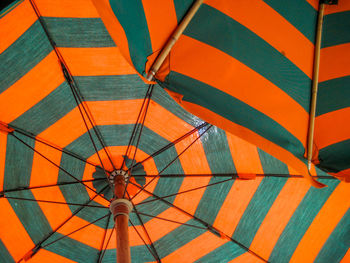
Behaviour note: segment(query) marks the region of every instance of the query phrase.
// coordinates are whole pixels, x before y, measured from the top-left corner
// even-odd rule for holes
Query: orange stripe
[[[40,263],[44,262],[57,263],[71,263],[75,262],[63,256],[61,256],[57,254],[44,249],[40,249],[37,254],[35,254],[30,260],[29,259],[30,263]]]
[[[339,222],[350,207],[350,201],[349,197],[350,189],[350,185],[345,183],[340,183],[337,187],[333,192],[321,209],[299,243],[290,261],[291,262],[313,262],[317,256],[323,246]]]
[[[319,0],[305,0],[316,10],[318,10],[319,2]]]
[[[78,17],[86,18],[90,18],[99,17],[97,12],[93,5],[90,1],[82,0],[73,0],[75,1],[67,0],[52,1],[42,0],[34,0],[42,16],[55,17],[65,17],[80,18]]]
[[[350,168],[345,170],[344,170],[337,173],[329,173],[336,177],[340,180],[347,182],[350,182]]]
[[[2,113],[1,120],[8,123],[12,122],[14,120],[32,107],[58,87],[64,80],[62,73],[58,63],[57,57],[53,51],[47,56],[41,62],[20,79],[2,93],[0,95],[0,112]]]
[[[221,51],[194,39],[183,35],[175,46],[172,55],[172,70],[203,82],[232,96],[238,99],[268,116],[281,125],[298,139],[304,146],[306,143],[307,130],[308,120],[308,113],[294,100],[279,88],[256,72],[232,57]],[[188,56],[190,49],[196,51],[196,58],[189,61]],[[216,72],[221,68],[225,69],[225,72],[231,72],[231,74],[222,74],[219,79]],[[183,63],[184,60],[189,63]],[[197,69],[206,69],[202,71]]]
[[[260,159],[258,152],[257,147],[242,139],[231,134],[226,132],[228,143],[237,173],[240,174],[264,174],[261,164]]]
[[[341,12],[349,11],[350,9],[350,2],[345,0],[346,1],[339,1],[337,5],[325,5],[325,15]]]
[[[306,74],[307,76],[312,77],[314,46],[303,34],[275,10],[261,0],[253,0],[249,1],[243,0],[236,0],[234,6],[232,3],[222,0],[210,0],[205,4],[212,6],[222,12],[229,16],[252,31],[267,42],[277,50],[283,54]]]
[[[261,225],[256,234],[250,246],[250,249],[266,259],[268,259],[279,238],[285,227],[288,223],[291,217],[298,206],[311,186],[304,181],[306,180],[294,179],[293,178],[288,180],[270,209]]]
[[[342,263],[349,263],[350,261],[350,250],[349,248],[347,252],[341,261],[339,262]]]
[[[261,182],[262,178],[256,178],[258,179],[246,181],[236,180],[233,185],[226,197],[226,198],[214,222],[213,226],[229,236],[232,236],[244,212],[255,192]]]
[[[62,55],[65,60],[72,75],[79,76],[86,76],[109,75],[117,75],[136,74],[135,70],[125,61],[117,47],[107,47],[105,48],[59,48]]]
[[[250,130],[242,126],[238,125],[207,109],[198,105],[184,101],[183,100],[182,106],[190,112],[194,114],[211,123],[215,123],[219,127],[232,133],[239,137],[244,139],[251,143],[253,143],[266,152],[277,158],[283,162],[286,163],[294,168],[298,171],[309,181],[311,185],[317,188],[321,188],[326,186],[323,184],[318,182],[309,176],[307,168],[305,164],[291,153],[279,146],[264,138]]]
[[[210,232],[205,232],[205,233],[187,243],[183,246],[179,248],[174,252],[163,258],[161,262],[193,262],[199,259],[229,241],[220,238],[216,236]]]
[[[24,1],[13,10],[7,14],[7,15],[0,19],[0,34],[1,38],[0,45],[0,53],[1,53],[17,40],[37,19],[37,17],[28,1]]]
[[[350,139],[350,107],[345,108],[327,113],[316,117],[315,128],[315,142],[319,150],[330,145],[346,140]]]
[[[7,134],[2,132],[0,132],[0,191],[4,190],[3,189],[4,175],[5,171],[6,153],[7,138]]]
[[[34,247],[34,244],[16,215],[8,201],[4,198],[0,198],[0,211],[2,211],[0,218],[0,227],[1,239],[4,244],[11,255],[15,259],[13,260],[17,261],[22,258],[24,254],[25,254]]]
[[[350,75],[350,69],[349,65],[350,57],[350,43],[349,43],[339,45],[325,48],[321,49],[320,58],[319,83],[321,82],[336,78],[338,78]]]
[[[260,263],[265,262],[258,258],[254,255],[248,252],[247,252],[228,262],[229,263]]]

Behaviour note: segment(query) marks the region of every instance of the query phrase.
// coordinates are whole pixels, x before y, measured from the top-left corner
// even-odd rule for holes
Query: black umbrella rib
[[[131,200],[132,200],[144,189],[149,185],[156,179],[171,165],[184,153],[195,143],[211,128],[214,127],[211,125],[204,131],[192,142],[179,154],[167,165],[159,172],[157,176],[153,178],[147,183],[133,196]]]
[[[79,206],[84,207],[88,207],[99,208],[108,209],[108,207],[95,205],[90,205],[82,204],[67,202],[63,202],[48,200],[33,199],[27,198],[17,197],[13,197],[3,196],[7,199],[11,199],[16,200],[26,201],[42,203],[60,204],[65,205]]]
[[[35,245],[35,247],[23,256],[18,262],[20,262],[26,258],[27,258],[27,255],[31,255],[29,256],[30,258],[32,257],[42,248],[42,244],[47,240],[61,228],[67,223],[76,215],[83,209],[87,206],[82,206],[76,210],[64,221],[57,227],[42,239],[39,243]],[[88,200],[84,205],[89,205],[89,203],[93,201],[97,196],[105,190],[108,186],[106,186],[98,193],[93,197]]]
[[[102,241],[98,255],[97,262],[98,263],[100,259],[102,251],[103,251],[103,247],[106,237],[109,224],[111,216],[112,215],[110,211],[108,218],[107,217],[107,221],[106,226],[104,230],[104,234],[102,240]]]
[[[110,215],[110,214],[111,213],[107,214],[97,219],[92,222],[90,222],[79,228],[65,235],[63,235],[59,238],[58,238],[55,240],[49,243],[42,246],[42,248],[48,247],[49,246],[67,237],[68,237],[73,234],[93,224],[94,224],[99,221],[105,218]]]
[[[141,234],[139,232],[136,227],[129,218],[129,221],[135,231],[146,247],[150,253],[154,258],[157,262],[161,262],[157,260],[157,256],[154,255],[154,253],[146,242],[143,238]]]
[[[168,149],[174,146],[181,141],[185,139],[197,131],[209,125],[209,123],[205,122],[200,125],[196,127],[190,131],[172,142],[171,142],[165,146],[154,153],[147,157],[143,160],[137,163],[133,166],[130,166],[134,168],[142,164],[152,158],[162,153]]]
[[[78,182],[77,181],[71,182],[59,182],[55,184],[39,186],[25,187],[20,187],[12,189],[8,189],[6,190],[0,191],[0,198],[5,196],[4,195],[7,193],[23,191],[27,190],[40,189],[44,188],[55,187],[65,185],[77,184],[82,182],[82,183],[98,181],[105,180],[104,178],[96,178],[98,179],[82,180]]]
[[[143,191],[157,199],[162,202],[166,204],[170,207],[172,207],[186,215],[187,215],[203,225],[211,232],[216,235],[219,236],[223,235],[223,236],[239,246],[256,257],[265,262],[269,262],[268,261],[238,241],[227,235],[218,229],[209,224],[196,216],[190,213],[175,205],[168,201],[145,189],[143,189]],[[143,188],[136,184],[132,184],[134,185],[140,189]]]
[[[94,167],[99,168],[99,166],[88,161],[82,157],[76,154],[65,149],[62,149],[54,145],[53,143],[45,141],[28,132],[11,125],[7,125],[11,128],[15,130],[15,132],[19,133],[25,136],[43,144],[47,146],[60,152],[64,153],[81,161]]]
[[[141,225],[141,226],[145,233],[149,242],[149,245],[151,249],[153,252],[152,254],[157,262],[161,262],[160,258],[156,250],[148,232],[146,229],[146,228],[141,217],[136,208],[136,207],[132,201],[132,203],[134,212],[136,215]]]
[[[98,263],[102,262],[104,256],[107,249],[107,248],[112,236],[115,229],[114,227],[113,227],[110,234],[105,246],[105,247],[102,251],[102,255],[101,253],[99,254]]]
[[[56,167],[64,172],[69,176],[79,183],[80,183],[85,186],[85,187],[98,195],[102,198],[108,201],[110,201],[102,195],[98,194],[95,190],[84,183],[78,179],[66,170],[49,159],[35,149],[31,146],[18,137],[13,133],[9,133],[10,135],[15,137],[15,138],[21,142],[36,153],[48,161]]]
[[[176,224],[192,227],[194,228],[206,230],[207,228],[194,225],[180,222],[173,220],[168,219],[161,217],[148,214],[141,212],[137,212],[141,215],[146,216],[148,217],[157,219],[169,222]]]
[[[163,199],[168,198],[173,196],[177,196],[183,194],[194,191],[204,188],[205,188],[216,185],[224,183],[228,181],[234,180],[236,178],[230,178],[225,180],[213,183],[198,187],[194,188],[188,190],[175,193],[160,197],[161,198]],[[149,200],[141,202],[135,205],[137,206],[149,203],[156,201],[158,200],[156,199],[152,199],[154,200]]]
[[[135,161],[136,155],[141,137],[144,126],[145,121],[147,114],[153,90],[154,85],[150,85],[150,89],[148,99],[146,105],[145,111],[142,118],[141,126],[139,134],[137,140],[133,157],[132,158],[131,169],[130,167],[129,174],[130,176],[129,176],[125,185],[124,191],[123,194],[123,199],[125,196],[127,187],[129,183],[130,177],[132,175],[133,166]],[[125,159],[124,157],[124,159],[123,162]]]
[[[39,11],[34,1],[35,0],[30,0],[30,2],[32,6],[45,33],[51,45],[59,60],[63,73],[64,76],[72,91],[78,107],[83,119],[85,124],[87,125],[86,122],[85,118],[80,108],[80,105],[81,105],[96,135],[96,136],[100,142],[113,168],[115,169],[114,165],[106,149],[106,147],[100,135],[89,114],[85,108],[81,99],[79,95],[78,89],[73,77],[68,68],[63,57],[57,48],[56,44],[51,37]],[[87,127],[88,131],[91,139],[92,141],[92,138],[89,131],[88,126]],[[77,98],[75,96],[74,90],[76,92]],[[80,103],[76,100],[78,99],[82,102]],[[101,159],[101,165],[103,166]],[[93,140],[92,143],[94,144]]]

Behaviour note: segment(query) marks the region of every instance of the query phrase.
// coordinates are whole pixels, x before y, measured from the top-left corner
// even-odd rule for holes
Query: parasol
[[[92,3],[88,1],[18,1],[1,15],[0,24],[0,68],[0,110],[1,114],[0,183],[1,190],[0,205],[0,262],[115,262],[116,234],[114,230],[114,221],[108,209],[113,194],[108,176],[121,167],[132,174],[126,190],[133,202],[133,210],[130,214],[129,229],[132,262],[284,262],[289,260],[297,262],[344,262],[348,260],[349,203],[348,198],[349,186],[313,167],[313,175],[329,187],[322,189],[315,189],[305,182],[301,174],[257,147],[186,112],[158,85],[146,86],[124,59],[108,33]]]

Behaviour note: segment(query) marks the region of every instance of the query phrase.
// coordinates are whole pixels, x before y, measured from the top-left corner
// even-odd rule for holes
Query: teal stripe
[[[144,73],[145,65],[147,61],[147,57],[153,53],[147,22],[144,11],[141,1],[131,0],[127,1],[119,0],[109,0],[110,5],[115,15],[122,26],[126,35],[128,42],[129,46],[129,50],[130,56],[136,70],[140,73]]]
[[[106,29],[101,19],[99,18],[65,18],[47,17],[42,18],[53,40],[58,47],[114,47],[115,44]]]
[[[350,42],[350,11],[345,11],[347,12],[342,12],[330,14],[324,17],[323,29],[322,48],[338,45],[348,43]]]
[[[251,247],[250,246],[259,228],[270,209],[286,182],[286,178],[274,178],[264,177],[259,186],[244,212],[244,213],[240,220],[232,237],[247,247]]]
[[[4,244],[0,238],[0,262],[9,263],[13,263],[11,262],[15,263],[15,261],[9,252]]]
[[[160,257],[163,258],[172,253],[176,251],[181,247],[185,245],[202,234],[206,232],[206,230],[199,229],[182,225],[172,231],[168,234],[160,239],[154,242],[154,245]],[[198,225],[198,223],[194,220],[190,220],[186,222],[187,224]]]
[[[34,67],[52,51],[52,48],[39,22],[37,21],[22,35],[10,46],[6,50],[0,54],[0,93],[1,93],[11,86],[18,80],[22,77]]]
[[[178,23],[180,23],[183,18],[194,1],[192,0],[173,0]]]
[[[333,79],[319,83],[317,103],[316,117],[317,116],[348,107],[350,107],[350,75],[345,77]]]
[[[199,263],[214,263],[212,262],[219,263],[225,263],[230,261],[238,257],[246,252],[245,250],[236,244],[232,242],[228,242],[204,256],[196,261],[194,262]]]
[[[311,79],[295,65],[267,42],[251,31],[228,16],[209,6],[203,5],[198,11],[187,28],[184,33],[186,35],[220,50],[235,58],[273,83],[286,93],[303,107],[308,112],[309,106],[311,83]]]
[[[269,174],[282,174],[289,175],[289,171],[287,165],[274,157],[258,148],[257,147],[260,160],[261,164],[264,172],[264,174],[268,175]]]
[[[289,261],[293,254],[300,241],[318,213],[324,204],[328,199],[339,182],[335,180],[319,180],[329,186],[325,188],[319,189],[311,187],[296,210],[282,233],[271,254],[268,262],[279,262],[283,263]]]
[[[132,246],[130,247],[131,261],[133,263],[154,262],[155,261],[154,257],[152,255],[144,245],[139,245],[141,246]],[[101,262],[104,263],[115,263],[116,261],[116,249],[107,249],[105,253],[103,258]],[[115,242],[112,239],[111,242]]]
[[[320,164],[316,166],[329,172],[337,172],[348,169],[350,168],[350,139],[348,139],[331,145],[326,147],[319,150],[319,155],[318,157],[320,161]]]
[[[204,107],[218,114],[231,121],[248,128],[258,134],[291,152],[303,161],[304,148],[300,141],[276,122],[267,116],[251,107],[239,100],[217,89],[206,84],[176,72],[170,72],[166,80],[162,85],[171,90],[184,95],[183,100],[191,102]],[[171,86],[167,85],[171,82]]]
[[[350,246],[350,211],[349,209],[340,221],[329,237],[316,258],[315,263],[329,262],[333,262],[335,263],[340,262],[348,250]]]
[[[274,9],[290,23],[312,42],[314,43],[317,17],[317,11],[305,0],[295,0],[291,1],[283,0],[285,1],[277,0],[264,0],[268,5]]]
[[[47,128],[52,125],[76,107],[76,103],[73,96],[69,86],[66,81],[64,82],[47,96],[38,103],[12,122],[11,121],[11,125],[15,126],[30,132],[35,135],[39,134]]]

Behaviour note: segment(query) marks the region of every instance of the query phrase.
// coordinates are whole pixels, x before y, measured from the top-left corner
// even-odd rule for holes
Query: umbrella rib
[[[79,228],[73,231],[68,234],[64,235],[57,239],[41,247],[43,248],[47,247],[67,237],[68,237],[73,234],[93,224],[94,224],[99,221],[105,218],[110,215],[110,214],[111,213],[107,214],[97,219],[92,222],[90,222]]]
[[[173,223],[187,226],[200,229],[206,230],[207,228],[194,225],[180,222],[173,220],[168,219],[161,217],[148,214],[141,212],[137,212],[141,215],[147,216],[148,217],[157,219]]]
[[[28,257],[28,255],[30,259],[32,257],[42,248],[42,244],[47,240],[62,227],[67,223],[76,215],[83,209],[86,207],[84,206],[82,206],[76,210],[64,221],[54,230],[52,231],[37,244],[36,244],[34,248],[25,254],[19,261],[19,262]],[[95,199],[101,193],[108,187],[106,186],[98,193],[93,197],[88,200],[85,204],[86,205],[87,205]]]
[[[158,155],[170,148],[174,146],[181,141],[185,139],[197,131],[203,128],[208,125],[210,124],[206,122],[205,122],[200,125],[194,128],[190,131],[172,142],[171,142],[159,150],[147,157],[143,160],[137,163],[133,166],[130,167],[133,168],[134,168],[141,164]]]
[[[28,132],[11,125],[7,125],[16,131],[17,132],[25,136],[41,143],[49,147],[66,154],[79,160],[94,167],[99,168],[101,167],[88,161],[82,157],[74,153],[64,149],[62,149],[54,145],[53,143],[45,141],[44,140],[37,137]]]
[[[133,228],[144,244],[150,253],[154,258],[157,262],[160,262],[160,260],[158,261],[157,257],[154,255],[151,249],[144,239],[143,238],[139,232],[136,227],[129,218],[129,221]]]
[[[230,178],[225,180],[213,183],[198,187],[183,191],[175,193],[160,197],[160,198],[164,199],[167,198],[174,196],[176,196],[190,192],[204,188],[205,188],[216,185],[221,184],[228,181],[234,180],[236,178]],[[149,203],[156,201],[157,201],[157,199],[153,199],[153,200],[144,201],[137,204],[135,205],[141,205]]]
[[[102,262],[102,260],[104,256],[107,249],[107,248],[112,236],[115,229],[114,227],[113,227],[110,234],[104,249],[103,248],[102,255],[101,253],[98,259],[98,263]]]
[[[109,201],[108,199],[101,195],[96,192],[95,190],[84,183],[82,182],[66,170],[55,163],[46,157],[38,151],[28,144],[12,133],[8,133],[13,136],[25,145],[39,155],[48,161],[56,167],[64,172],[69,176],[71,177],[79,183],[80,183],[90,190],[97,194],[102,198],[108,201]]]
[[[192,142],[179,154],[167,165],[159,172],[157,176],[153,178],[146,184],[142,187],[141,188],[131,199],[132,200],[144,189],[149,185],[156,179],[171,165],[184,153],[198,140],[211,128],[214,126],[212,125],[211,125],[203,132]]]
[[[57,48],[55,43],[51,37],[44,22],[40,13],[34,1],[35,0],[30,0],[30,2],[38,18],[38,20],[46,35],[53,49],[59,60],[62,70],[64,76],[67,82],[72,90],[73,94],[80,112],[85,123],[86,125],[86,121],[81,111],[80,106],[81,105],[82,106],[87,117],[91,125],[107,156],[113,168],[115,169],[114,165],[107,151],[102,139],[99,135],[100,135],[90,117],[87,111],[84,106],[82,101],[79,97],[78,89],[73,77],[68,68],[63,57],[60,52]],[[77,94],[77,96],[81,102],[80,105],[78,102],[73,91],[73,88]],[[89,135],[90,133],[87,125],[86,127],[88,129]],[[101,159],[101,165],[103,166]],[[95,143],[92,140],[93,144]]]
[[[102,241],[98,255],[97,262],[98,263],[100,259],[101,254],[103,250],[103,247],[107,233],[108,228],[111,216],[112,215],[110,211],[107,221],[106,226],[104,230],[104,234],[102,240]]]
[[[108,209],[108,207],[95,205],[90,205],[82,204],[67,202],[63,202],[47,200],[34,199],[26,198],[17,197],[13,197],[3,196],[7,199],[11,199],[24,201],[28,201],[42,203],[60,204],[64,205],[68,205],[79,206],[86,207],[101,208]]]
[[[136,215],[138,219],[141,224],[141,226],[145,233],[149,242],[150,247],[154,253],[155,258],[157,262],[161,262],[160,258],[156,250],[152,241],[148,232],[149,231],[147,231],[142,219],[141,219],[140,215],[137,210],[136,207],[133,202],[131,202],[133,206],[134,212]]]
[[[228,239],[256,257],[265,262],[269,262],[268,261],[247,247],[238,241],[227,235],[218,229],[209,224],[196,216],[175,205],[151,192],[145,189],[143,189],[143,191],[171,207],[172,207],[186,215],[191,217],[196,221],[197,221],[203,225],[211,232],[216,235],[221,237],[222,236]],[[140,189],[142,189],[143,188],[135,184],[132,185],[134,185]]]
[[[149,85],[144,98],[139,112],[135,123],[133,129],[132,133],[130,137],[126,151],[120,168],[121,169],[124,167],[126,156],[128,156],[128,153],[130,149],[130,147],[134,139],[134,136],[138,129],[139,125],[139,120],[141,116],[142,111],[143,113],[143,108],[149,95],[150,89],[151,89],[151,85]]]
[[[54,187],[65,185],[76,184],[81,183],[98,181],[105,180],[104,178],[96,178],[98,179],[82,180],[78,182],[64,182],[48,185],[39,186],[27,187],[21,187],[13,189],[9,189],[1,191],[0,192],[0,198],[4,196],[7,193],[22,191],[29,190],[45,188]]]

